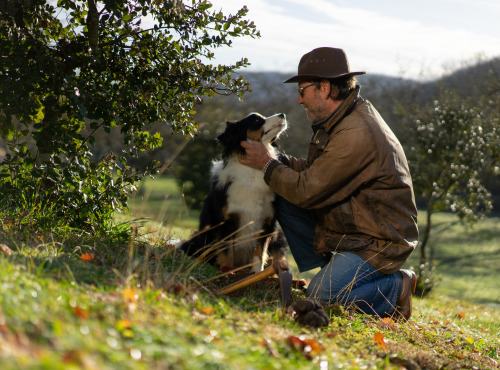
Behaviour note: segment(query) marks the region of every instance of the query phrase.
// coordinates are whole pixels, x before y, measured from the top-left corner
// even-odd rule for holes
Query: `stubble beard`
[[[304,106],[306,114],[307,117],[310,123],[313,124],[317,123],[325,119],[327,116],[324,115],[323,112],[320,111],[316,109],[317,110],[311,110],[310,107],[308,107]]]

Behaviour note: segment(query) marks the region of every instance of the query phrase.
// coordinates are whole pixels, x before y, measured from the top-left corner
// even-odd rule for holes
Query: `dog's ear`
[[[228,133],[224,132],[220,134],[216,137],[216,140],[218,144],[223,144],[226,140],[227,134]]]
[[[240,142],[246,139],[246,131],[241,129],[239,122],[231,122],[226,122],[226,127],[225,131],[217,136],[217,141],[223,148],[223,157],[227,157],[229,154],[237,152],[240,153],[244,153],[244,149],[241,147]]]
[[[227,141],[229,138],[229,136],[230,126],[234,124],[233,123],[229,121],[226,121],[226,126],[225,131],[220,134],[216,137],[216,141],[220,144],[224,145]]]

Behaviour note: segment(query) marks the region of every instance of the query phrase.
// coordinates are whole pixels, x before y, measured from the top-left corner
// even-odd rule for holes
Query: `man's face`
[[[314,84],[311,82],[302,82],[298,84],[299,94],[297,103],[303,105],[304,108],[309,121],[312,123],[316,123],[322,121],[330,115],[326,102],[321,93],[321,85],[319,82]]]

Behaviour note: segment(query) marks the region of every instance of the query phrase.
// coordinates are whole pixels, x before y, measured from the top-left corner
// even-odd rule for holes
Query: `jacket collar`
[[[328,132],[334,126],[344,117],[357,101],[360,96],[360,86],[356,84],[356,87],[346,99],[342,103],[332,114],[322,121],[316,123],[312,125],[313,131],[315,132],[321,128]]]

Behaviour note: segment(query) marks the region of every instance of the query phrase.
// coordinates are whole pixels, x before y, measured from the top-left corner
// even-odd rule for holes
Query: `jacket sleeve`
[[[296,171],[301,171],[305,169],[306,167],[306,160],[302,158],[298,158],[282,153],[278,153],[276,159],[288,167]]]
[[[371,138],[369,126],[355,121],[355,117],[347,117],[340,126],[336,129],[322,153],[307,169],[296,171],[283,165],[274,165],[271,173],[266,173],[266,179],[271,188],[278,194],[299,207],[312,209],[320,208],[340,202],[348,198],[364,184],[376,176],[377,171],[376,150],[374,142]]]

